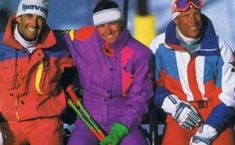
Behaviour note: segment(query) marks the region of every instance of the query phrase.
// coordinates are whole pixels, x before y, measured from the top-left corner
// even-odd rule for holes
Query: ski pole
[[[101,142],[105,137],[105,135],[96,123],[92,118],[90,115],[79,100],[78,101],[78,97],[73,90],[72,86],[68,86],[70,87],[67,87],[66,92],[70,95],[71,99],[68,99],[68,102],[73,109],[83,121],[86,125]],[[80,111],[76,106],[77,106],[81,109],[81,113]],[[74,103],[73,102],[77,103],[76,105],[75,107]]]
[[[102,138],[104,139],[105,137],[105,135],[94,120],[93,119],[84,107],[80,101],[77,101],[78,106],[84,114],[85,116],[91,124],[97,131]]]
[[[91,123],[90,125],[90,122],[86,120],[86,119],[83,115],[77,108],[73,103],[70,98],[69,100],[68,98],[68,102],[73,109],[82,120],[85,124],[97,138],[101,141],[104,139],[103,135],[100,134],[92,125]]]

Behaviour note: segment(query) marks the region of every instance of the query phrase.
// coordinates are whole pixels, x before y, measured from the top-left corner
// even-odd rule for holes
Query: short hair
[[[119,8],[118,4],[112,0],[99,0],[94,9],[93,8],[93,13],[95,13],[106,9],[115,8]]]

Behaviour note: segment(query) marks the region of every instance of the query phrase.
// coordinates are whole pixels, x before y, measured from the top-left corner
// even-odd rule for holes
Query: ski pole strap
[[[66,91],[70,97],[72,101],[75,105],[76,106],[78,105],[76,104],[79,100],[80,97],[77,96],[73,89],[73,85],[69,85],[66,89]]]

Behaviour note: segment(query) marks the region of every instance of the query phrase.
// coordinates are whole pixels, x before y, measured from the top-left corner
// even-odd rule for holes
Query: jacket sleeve
[[[143,115],[148,112],[148,106],[153,95],[153,76],[152,65],[151,65],[153,62],[152,58],[153,58],[152,54],[150,50],[148,50],[145,54],[136,61],[135,60],[134,69],[134,79],[130,88],[128,95],[128,103],[126,109],[125,107],[125,112],[122,112],[118,121],[124,124],[131,130],[138,127],[141,123]]]
[[[63,32],[57,31],[53,30],[55,31],[53,31],[55,36],[56,36],[56,41],[57,41],[56,45],[58,45],[57,48],[58,46],[59,50],[60,48],[63,53],[64,51],[63,56],[60,62],[60,66],[63,70],[63,72],[65,68],[70,68],[75,66],[74,62],[69,52],[67,45],[66,46],[66,41],[65,41]]]
[[[161,108],[163,102],[166,97],[171,94],[162,84],[161,86],[161,79],[160,75],[163,69],[164,64],[162,64],[160,50],[158,49],[161,42],[162,42],[161,38],[162,40],[161,35],[160,37],[156,37],[151,43],[150,45],[150,49],[151,49],[154,55],[155,61],[155,68],[154,66],[155,74],[155,81],[157,85],[156,89],[155,87],[155,92],[153,100],[154,104],[158,107]]]
[[[229,46],[225,41],[220,40],[220,58],[217,64],[216,85],[217,87],[221,89],[221,92],[218,97],[221,102],[216,106],[215,107],[210,114],[205,123],[210,125],[216,129],[219,132],[223,131],[224,127],[232,120],[235,113],[235,65],[235,61],[234,56],[232,52],[232,50]]]

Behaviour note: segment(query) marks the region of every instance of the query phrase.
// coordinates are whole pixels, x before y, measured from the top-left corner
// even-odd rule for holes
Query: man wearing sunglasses
[[[200,0],[174,0],[172,7],[172,20],[169,24],[165,33],[160,35],[153,40],[150,47],[154,53],[156,62],[156,66],[155,70],[157,86],[155,94],[154,103],[168,114],[166,121],[166,126],[164,134],[163,145],[235,145],[233,136],[234,132],[232,128],[232,118],[235,113],[235,94],[234,90],[235,86],[234,57],[230,47],[226,42],[222,40],[216,35],[212,22],[208,17],[201,13],[201,9],[204,5],[204,2]]]

